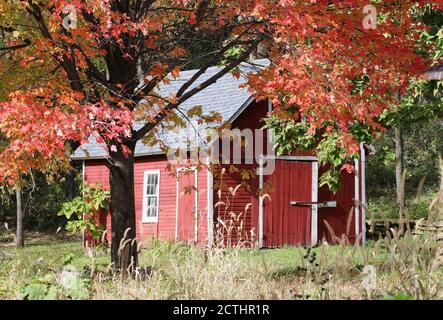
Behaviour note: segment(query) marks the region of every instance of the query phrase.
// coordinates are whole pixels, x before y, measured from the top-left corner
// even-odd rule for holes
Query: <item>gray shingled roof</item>
[[[221,115],[224,122],[234,120],[252,100],[252,94],[245,88],[239,87],[246,82],[243,75],[238,79],[234,78],[231,74],[227,74],[211,85],[198,93],[183,103],[180,108],[184,113],[188,110],[195,106],[201,106],[204,115],[215,112]],[[195,129],[201,134],[206,128],[197,124],[196,119],[190,119],[192,124],[188,124],[187,128],[180,130],[179,134],[166,130],[159,130],[158,137],[161,141],[171,146],[182,144],[192,137],[197,135]],[[70,158],[77,160],[107,158],[107,153],[103,144],[98,144],[92,136],[87,143],[79,147]],[[180,77],[172,81],[167,85],[161,85],[158,92],[163,96],[176,93],[182,85],[194,75],[198,70],[181,71]],[[162,153],[160,145],[150,146],[146,145],[139,141],[136,146],[135,153],[135,157]],[[265,58],[260,60],[256,60],[251,64],[244,63],[240,66],[243,74],[254,72],[259,68],[265,66],[269,63]],[[221,67],[210,67],[188,90],[198,85],[213,75],[220,71]],[[135,123],[135,129],[141,127],[142,123]]]
[[[438,65],[428,70],[424,73],[425,77],[426,77],[430,80],[443,80],[443,65]]]

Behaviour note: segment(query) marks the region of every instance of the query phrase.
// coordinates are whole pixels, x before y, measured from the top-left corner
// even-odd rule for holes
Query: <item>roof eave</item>
[[[76,161],[95,160],[103,160],[108,159],[111,157],[105,156],[94,156],[90,157],[86,156],[70,156],[70,159]],[[159,151],[161,152],[138,153],[137,152],[134,156],[135,158],[147,156],[159,155],[163,155],[166,153]]]
[[[245,110],[255,99],[255,98],[252,94],[242,105],[231,117],[231,118],[226,121],[229,123],[233,123]]]

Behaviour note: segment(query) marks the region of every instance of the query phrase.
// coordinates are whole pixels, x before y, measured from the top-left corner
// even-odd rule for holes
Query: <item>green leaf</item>
[[[23,299],[28,300],[42,300],[46,297],[48,290],[47,286],[45,284],[37,283],[32,283],[25,287],[23,291]]]
[[[60,216],[64,216],[69,220],[66,225],[65,229],[72,232],[83,231],[90,231],[92,236],[96,239],[100,239],[102,228],[101,226],[96,225],[96,217],[103,212],[101,211],[109,209],[110,199],[110,192],[97,185],[92,185],[84,184],[81,189],[82,197],[77,197],[70,201],[63,204],[61,209],[58,214]]]
[[[80,277],[76,276],[70,276],[66,281],[63,288],[65,295],[73,299],[79,299],[83,300],[89,298],[89,292],[85,282]]]
[[[44,300],[57,300],[58,296],[58,288],[55,286],[51,286],[47,292],[46,297],[45,295]]]
[[[405,293],[398,293],[394,295],[389,295],[384,298],[384,300],[413,300],[413,297],[410,296]]]
[[[62,261],[63,265],[67,265],[72,263],[75,257],[75,255],[71,253],[67,254],[62,257]]]

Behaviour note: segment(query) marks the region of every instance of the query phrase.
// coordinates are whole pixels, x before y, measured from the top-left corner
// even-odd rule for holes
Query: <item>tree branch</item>
[[[179,97],[178,101],[174,103],[170,103],[159,113],[155,117],[153,122],[148,123],[141,128],[136,132],[136,139],[137,141],[141,139],[148,133],[160,122],[165,118],[166,118],[170,111],[176,108],[190,98],[196,94],[209,86],[228,73],[242,62],[246,60],[256,47],[260,41],[259,40],[255,40],[248,49],[244,52],[237,58],[233,60],[225,67],[220,71],[202,83],[188,91]],[[188,85],[187,81],[182,87]],[[192,79],[189,81],[196,81],[196,79]],[[177,90],[181,92],[181,89]]]
[[[25,39],[23,44],[7,47],[6,47],[1,48],[0,46],[0,51],[11,51],[21,49],[26,47],[30,45],[31,43],[32,42],[28,39]]]

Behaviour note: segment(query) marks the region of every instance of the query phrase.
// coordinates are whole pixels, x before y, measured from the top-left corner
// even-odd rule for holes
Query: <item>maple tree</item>
[[[136,143],[153,131],[160,122],[174,118],[174,111],[185,101],[231,71],[248,58],[260,43],[268,48],[271,65],[257,74],[249,76],[248,83],[259,99],[271,99],[276,108],[271,117],[278,118],[277,125],[303,120],[306,128],[304,134],[331,142],[341,150],[338,155],[344,159],[356,153],[359,140],[358,133],[382,129],[375,119],[387,106],[393,91],[404,89],[409,75],[421,72],[425,66],[424,60],[414,52],[413,43],[416,31],[424,27],[409,19],[410,8],[430,1],[379,1],[379,22],[376,29],[365,30],[362,25],[365,15],[362,10],[369,2],[361,0],[329,1],[325,0],[299,1],[238,0],[234,1],[212,0],[17,0],[0,2],[0,77],[16,85],[0,105],[0,132],[7,137],[9,144],[0,154],[0,178],[12,184],[22,171],[37,170],[50,173],[69,168],[69,153],[93,135],[100,142],[105,143],[109,156],[112,242],[111,255],[117,269],[137,265],[137,253],[134,192],[134,151]],[[157,90],[161,83],[167,83],[180,75],[179,71],[198,66],[198,71],[176,91],[167,96],[160,96]],[[203,73],[211,66],[223,64],[218,73],[195,86]],[[211,50],[200,53],[196,49],[215,38],[222,39]],[[289,141],[284,136],[276,143],[297,149],[297,139]],[[12,67],[24,74],[17,79],[9,76]],[[145,124],[135,131],[134,120]],[[440,1],[435,2],[436,8],[441,9]],[[357,130],[358,125],[368,128]]]
[[[417,40],[430,27],[413,18],[413,12],[425,6],[441,11],[443,3],[439,1],[373,1],[376,16],[367,28],[361,22],[368,18],[365,8],[370,3],[366,1],[313,1],[303,6],[300,1],[280,1],[280,6],[273,7],[274,13],[272,18],[274,44],[270,49],[272,65],[258,74],[250,76],[250,84],[258,93],[259,97],[271,99],[276,108],[267,121],[268,126],[278,133],[275,140],[278,152],[289,152],[295,149],[309,149],[316,148],[320,163],[333,165],[321,178],[321,185],[327,185],[334,190],[338,188],[340,170],[353,171],[349,161],[358,157],[360,142],[370,142],[372,133],[384,129],[380,122],[380,115],[395,103],[395,92],[405,92],[411,80],[418,77],[430,64],[417,49]],[[268,13],[270,4],[263,4],[262,11]]]
[[[174,111],[179,105],[235,68],[253,52],[263,37],[263,22],[248,18],[251,3],[247,1],[144,1],[58,0],[28,1],[5,1],[0,4],[2,38],[0,75],[7,81],[10,68],[17,68],[25,72],[0,108],[0,130],[7,137],[9,144],[1,153],[1,178],[12,185],[22,172],[37,170],[50,173],[69,168],[69,153],[93,135],[98,141],[106,144],[109,155],[112,232],[111,255],[117,269],[125,270],[130,265],[137,266],[137,251],[133,179],[134,163],[133,153],[136,143],[152,131],[159,122],[174,115]],[[166,83],[179,76],[181,71],[197,64],[201,69],[177,91],[162,97],[156,92],[160,83]],[[224,39],[210,52],[189,54],[192,49],[213,40],[215,36]],[[195,86],[194,84],[209,66],[225,63],[218,73]],[[136,131],[133,126],[134,119],[146,124]]]

